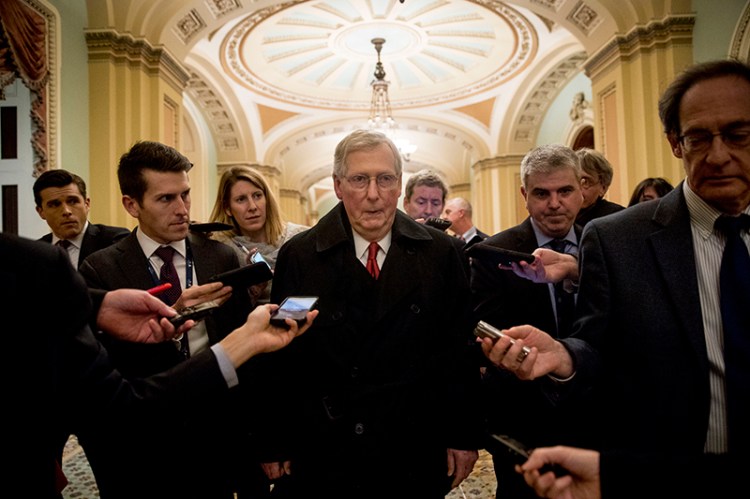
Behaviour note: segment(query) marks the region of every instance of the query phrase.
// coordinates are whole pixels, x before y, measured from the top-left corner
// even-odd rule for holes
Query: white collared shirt
[[[353,236],[355,249],[355,253],[365,268],[367,264],[368,252],[370,241],[367,240],[354,230],[353,231]],[[392,236],[391,232],[388,232],[378,243],[380,248],[377,255],[378,268],[382,269],[386,256],[391,244]]]
[[[173,259],[173,263],[177,272],[183,292],[186,288],[187,282],[187,261],[186,257],[187,251],[185,238],[178,241],[174,241],[169,244],[175,251]],[[160,271],[163,261],[153,253],[162,245],[143,233],[141,230],[136,230],[136,237],[145,255],[147,255],[151,266],[154,270],[156,276],[160,275]],[[188,337],[191,356],[209,347],[209,340],[204,320],[200,321],[189,332]],[[195,261],[193,262],[191,282],[198,285]]]
[[[66,249],[70,260],[73,267],[77,270],[80,257],[80,252],[84,236],[90,222],[86,221],[83,229],[75,238],[67,240],[71,243]],[[61,239],[53,233],[52,236],[52,244],[56,245]]]
[[[723,326],[720,309],[719,279],[721,263],[726,239],[714,229],[714,223],[722,213],[709,205],[689,188],[687,181],[682,186],[690,216],[693,246],[695,251],[695,263],[705,339],[709,364],[709,380],[711,396],[708,431],[704,450],[708,453],[725,453],[728,447],[725,384],[725,368],[723,350]],[[747,245],[750,236],[746,233],[741,235]],[[743,212],[750,215],[750,206]]]

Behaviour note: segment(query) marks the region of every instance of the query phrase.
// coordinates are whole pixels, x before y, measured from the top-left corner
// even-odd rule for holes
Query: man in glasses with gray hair
[[[340,203],[309,230],[294,237],[279,250],[271,301],[276,304],[289,295],[318,295],[321,326],[288,355],[269,357],[267,378],[275,381],[267,408],[267,460],[263,468],[279,489],[285,488],[289,497],[378,498],[393,495],[393,483],[399,483],[399,495],[440,499],[469,475],[478,456],[479,434],[476,394],[479,371],[473,337],[468,283],[461,254],[448,234],[416,222],[396,208],[402,185],[402,160],[393,142],[381,133],[359,130],[342,139],[334,154],[333,183]]]

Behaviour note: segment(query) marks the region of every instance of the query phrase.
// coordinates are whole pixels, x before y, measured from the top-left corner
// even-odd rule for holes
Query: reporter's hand
[[[538,248],[532,253],[536,259],[531,263],[523,261],[519,263],[514,263],[509,267],[499,265],[500,269],[511,270],[518,276],[532,281],[536,283],[556,283],[566,279],[573,281],[578,281],[578,261],[574,256],[563,253],[559,253],[547,248]]]
[[[275,480],[280,478],[285,475],[291,475],[291,461],[285,461],[281,462],[261,463],[261,467],[269,480]]]
[[[546,332],[528,325],[503,330],[506,336],[495,341],[491,339],[479,339],[483,353],[496,367],[513,372],[520,380],[531,380],[549,374],[562,378],[567,378],[573,374],[573,360],[565,347]],[[530,348],[529,355],[522,355],[523,346]],[[515,344],[510,344],[512,338]]]
[[[277,304],[266,304],[256,307],[248,316],[246,322],[223,339],[220,343],[236,368],[254,355],[276,351],[288,345],[294,338],[308,330],[320,311],[316,310],[308,312],[306,323],[300,328],[294,319],[285,319],[289,329],[273,326],[270,322],[271,313],[279,307]]]
[[[176,315],[176,311],[157,298],[151,295],[146,290],[128,289],[120,289],[106,292],[96,319],[97,327],[115,338],[126,341],[146,343],[158,343],[179,336],[194,325],[194,321],[188,321],[179,328],[175,328],[167,318]]]
[[[174,303],[173,308],[177,310],[182,310],[183,308],[190,307],[210,301],[215,301],[220,305],[224,304],[231,296],[233,289],[229,286],[224,286],[219,281],[200,285],[195,285],[183,290],[178,300]]]
[[[601,493],[599,467],[599,452],[592,450],[563,446],[536,448],[525,463],[516,467],[516,471],[523,474],[526,483],[532,487],[537,495],[551,499],[601,499]],[[565,468],[571,474],[558,478],[551,472],[540,475],[539,469],[546,465],[553,464]]]

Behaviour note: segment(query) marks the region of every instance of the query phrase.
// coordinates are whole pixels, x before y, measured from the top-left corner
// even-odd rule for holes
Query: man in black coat
[[[268,356],[268,379],[274,388],[268,408],[266,473],[282,487],[291,497],[378,498],[396,495],[440,499],[469,475],[478,456],[479,428],[476,394],[479,372],[473,336],[468,284],[461,255],[448,234],[414,221],[396,208],[401,188],[402,160],[393,142],[381,133],[358,130],[343,139],[335,150],[333,180],[340,203],[311,229],[294,237],[281,248],[275,271],[272,303],[291,295],[318,295],[319,316],[309,340],[287,355]]]

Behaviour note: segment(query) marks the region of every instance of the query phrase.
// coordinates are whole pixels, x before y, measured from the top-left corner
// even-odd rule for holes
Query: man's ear
[[[670,144],[671,149],[674,156],[681,159],[683,158],[683,152],[681,143],[677,135],[673,133],[667,134],[667,139]]]
[[[341,186],[341,181],[336,175],[332,175],[333,179],[334,189],[336,195],[339,200],[343,199],[343,194]]]
[[[137,201],[127,195],[122,195],[122,202],[123,206],[130,215],[135,218],[138,218],[139,212],[139,205]]]

